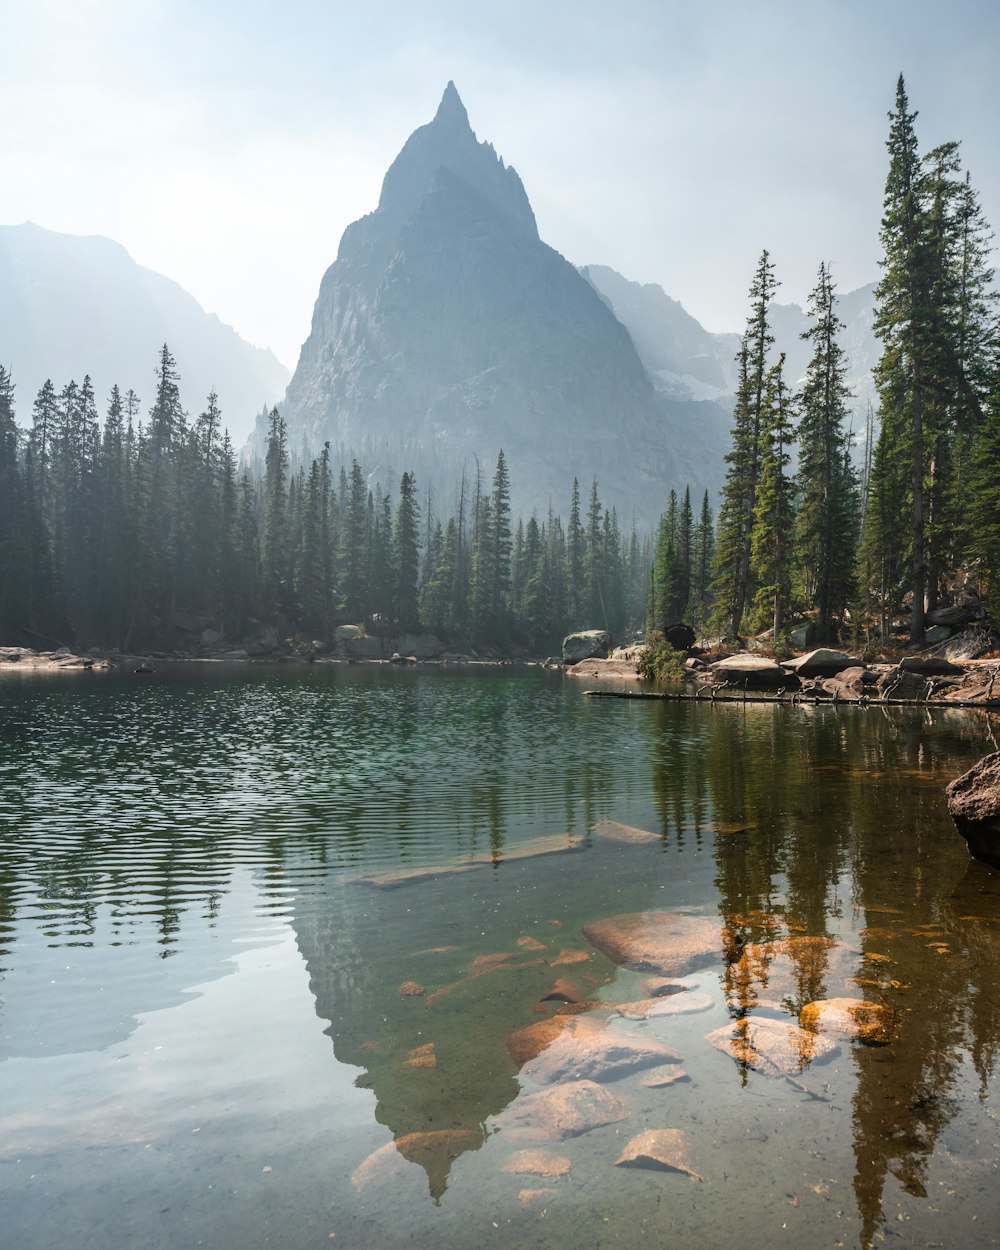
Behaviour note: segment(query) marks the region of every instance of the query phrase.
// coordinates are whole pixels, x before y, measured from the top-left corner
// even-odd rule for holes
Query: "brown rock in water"
[[[518,938],[516,944],[521,948],[532,951],[542,951],[546,949],[545,945],[533,937],[529,936],[523,936]]]
[[[662,997],[647,998],[633,1003],[620,1004],[615,1007],[616,1013],[629,1019],[649,1019],[675,1015],[692,1014],[710,1009],[714,1002],[708,994],[689,992],[685,994]]]
[[[966,840],[972,857],[1000,869],[1000,752],[995,752],[978,761],[972,768],[946,786],[949,810],[961,835]]]
[[[560,978],[555,981],[549,991],[542,997],[541,1001],[559,1001],[567,1003],[578,1004],[583,1001],[583,995],[575,984],[565,979]]]
[[[676,1129],[646,1130],[632,1138],[621,1155],[616,1161],[616,1166],[626,1166],[679,1172],[701,1182],[704,1178],[692,1167],[687,1136],[683,1131]]]
[[[429,1042],[408,1052],[405,1063],[408,1068],[435,1069],[437,1065],[435,1042]]]
[[[528,1206],[535,1202],[543,1200],[556,1194],[558,1191],[551,1187],[541,1187],[537,1188],[523,1188],[519,1190],[517,1196],[519,1203],[523,1206]]]
[[[608,819],[598,820],[591,828],[595,834],[614,841],[629,844],[645,844],[662,842],[661,837],[653,832],[624,824]]]
[[[507,1049],[513,1054],[535,1050],[534,1055],[523,1064],[523,1074],[539,1084],[555,1084],[563,1081],[586,1080],[613,1080],[642,1068],[680,1061],[680,1056],[657,1040],[637,1037],[608,1027],[605,1023],[586,1016],[556,1016],[510,1035]]]
[[[562,949],[554,960],[551,961],[551,966],[555,967],[575,964],[590,961],[592,957],[591,953],[582,950]]]
[[[426,992],[423,986],[416,982],[408,981],[400,985],[397,992],[400,997],[415,997],[424,996]]]
[[[431,1195],[439,1198],[447,1186],[447,1177],[453,1162],[463,1153],[478,1149],[485,1139],[482,1130],[449,1129],[408,1134],[384,1145],[363,1160],[351,1175],[352,1183],[360,1192],[374,1182],[388,1183],[399,1178],[406,1170],[406,1163],[418,1164],[426,1172]]]
[[[581,1080],[560,1085],[535,1093],[518,1097],[493,1122],[500,1128],[516,1130],[520,1137],[537,1140],[556,1141],[579,1135],[601,1126],[622,1121],[626,1118],[625,1108],[619,1100],[593,1081]]]
[[[526,1149],[515,1152],[504,1166],[504,1172],[537,1175],[549,1178],[567,1175],[571,1172],[571,1162],[568,1157],[543,1150]]]
[[[797,1024],[764,1018],[744,1017],[722,1027],[707,1035],[707,1040],[716,1048],[739,1062],[770,1076],[788,1076],[800,1073],[811,1063],[834,1052],[838,1048],[831,1041],[801,1028]]]
[[[815,1001],[806,1005],[799,1014],[799,1021],[802,1027],[815,1033],[827,1034],[847,1040],[856,1040],[872,1045],[886,1045],[892,1040],[893,1012],[882,1004],[855,999],[837,998]]]
[[[722,935],[719,923],[708,918],[677,911],[651,911],[616,916],[583,925],[584,936],[614,963],[636,971],[655,972],[665,976],[679,976],[720,960],[722,956]]]
[[[517,956],[513,953],[498,953],[478,956],[474,959],[470,967],[470,975],[474,977],[480,976],[490,972],[501,966],[511,963]]]
[[[554,1016],[511,1033],[506,1040],[506,1047],[513,1061],[520,1067],[540,1054],[569,1028],[580,1032],[587,1027],[599,1032],[604,1026],[599,1020],[579,1020],[574,1017],[564,1017]]]
[[[672,1065],[651,1070],[644,1074],[642,1081],[643,1086],[649,1088],[661,1088],[670,1086],[677,1083],[688,1081],[690,1078],[687,1072],[681,1067]]]

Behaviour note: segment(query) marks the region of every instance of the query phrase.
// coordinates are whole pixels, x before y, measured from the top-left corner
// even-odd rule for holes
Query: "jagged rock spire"
[[[433,120],[434,123],[443,123],[461,126],[467,129],[471,129],[467,112],[453,81],[449,80],[444,91],[437,111]]]

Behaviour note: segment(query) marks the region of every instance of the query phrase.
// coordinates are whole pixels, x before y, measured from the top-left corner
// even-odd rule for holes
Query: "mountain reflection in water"
[[[314,1011],[330,1039],[335,1065],[373,1098],[368,1129],[348,1128],[319,1086],[310,1149],[287,1144],[299,1170],[297,1205],[285,1213],[284,1245],[311,1244],[318,1194],[336,1207],[338,1241],[392,1245],[404,1211],[413,1244],[462,1246],[487,1212],[510,1237],[546,1245],[590,1244],[594,1222],[611,1221],[605,1245],[629,1244],[658,1221],[682,1245],[808,1221],[809,1239],[870,1245],[890,1227],[898,1244],[993,1245],[996,1053],[1000,1038],[1000,874],[970,860],[946,813],[942,786],[991,746],[987,719],[966,713],[751,706],[586,704],[575,689],[536,672],[486,677],[353,671],[349,673],[176,675],[140,692],[130,683],[9,686],[0,736],[0,974],[6,978],[0,1033],[10,1079],[39,1081],[38,1120],[31,1133],[6,1120],[18,1156],[0,1150],[0,1194],[19,1193],[18,1157],[59,1160],[49,1216],[11,1202],[17,1245],[54,1244],[72,1225],[69,1198],[84,1157],[63,1144],[59,1107],[44,1111],[45,1064],[108,1053],[228,974],[237,1004],[256,991],[225,953],[236,941],[266,947],[290,927],[305,965]],[[670,1047],[684,1076],[626,1065],[601,1082],[625,1117],[538,1147],[551,1176],[518,1173],[528,1098],[548,1088],[511,1056],[511,1033],[577,1014],[606,1023],[613,1036]],[[718,947],[652,1007],[655,975],[615,964],[586,940],[583,925],[620,914],[682,911],[713,921]],[[687,1176],[613,1166],[630,1137],[658,1129],[683,1130],[694,1163]],[[239,1103],[214,1113],[220,1151],[235,1155],[265,1130],[249,1085]],[[851,1039],[815,1004],[869,1003],[882,1031]],[[141,1220],[150,1181],[123,1163],[107,1182],[121,1208]],[[249,1201],[245,1216],[213,1209],[202,1232],[230,1237],[241,1218],[243,1245],[266,1244]],[[184,1074],[208,1104],[216,1078],[211,1064]],[[781,1061],[759,1049],[772,1035],[800,1048]],[[173,1187],[193,1195],[197,1172],[175,1165]],[[294,1080],[278,1053],[269,1058],[277,1084]],[[187,1245],[169,1223],[157,1245]],[[105,1227],[92,1243],[124,1248]]]

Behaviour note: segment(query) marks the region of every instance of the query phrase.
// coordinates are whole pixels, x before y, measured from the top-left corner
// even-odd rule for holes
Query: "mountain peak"
[[[453,82],[449,80],[433,120],[413,132],[385,175],[379,202],[379,213],[383,224],[395,230],[411,217],[432,189],[440,189],[442,169],[455,176],[519,230],[537,238],[536,223],[521,181],[513,168],[504,164],[490,143],[479,141],[471,127],[465,107]]]
[[[453,81],[449,80],[444,91],[437,111],[433,120],[436,124],[444,123],[459,126],[471,130],[467,112]]]

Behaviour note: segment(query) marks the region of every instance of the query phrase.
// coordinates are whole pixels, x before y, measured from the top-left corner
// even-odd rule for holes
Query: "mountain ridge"
[[[136,391],[145,407],[151,398],[159,349],[166,341],[178,365],[183,401],[197,412],[212,388],[217,391],[224,421],[236,443],[246,438],[260,409],[280,399],[290,374],[270,350],[251,345],[174,280],[137,263],[120,243],[101,235],[74,235],[45,229],[33,223],[0,226],[0,351],[17,387],[19,421],[27,425],[34,396],[47,378],[60,388],[72,378],[79,381],[89,373],[100,403],[114,384]]]

